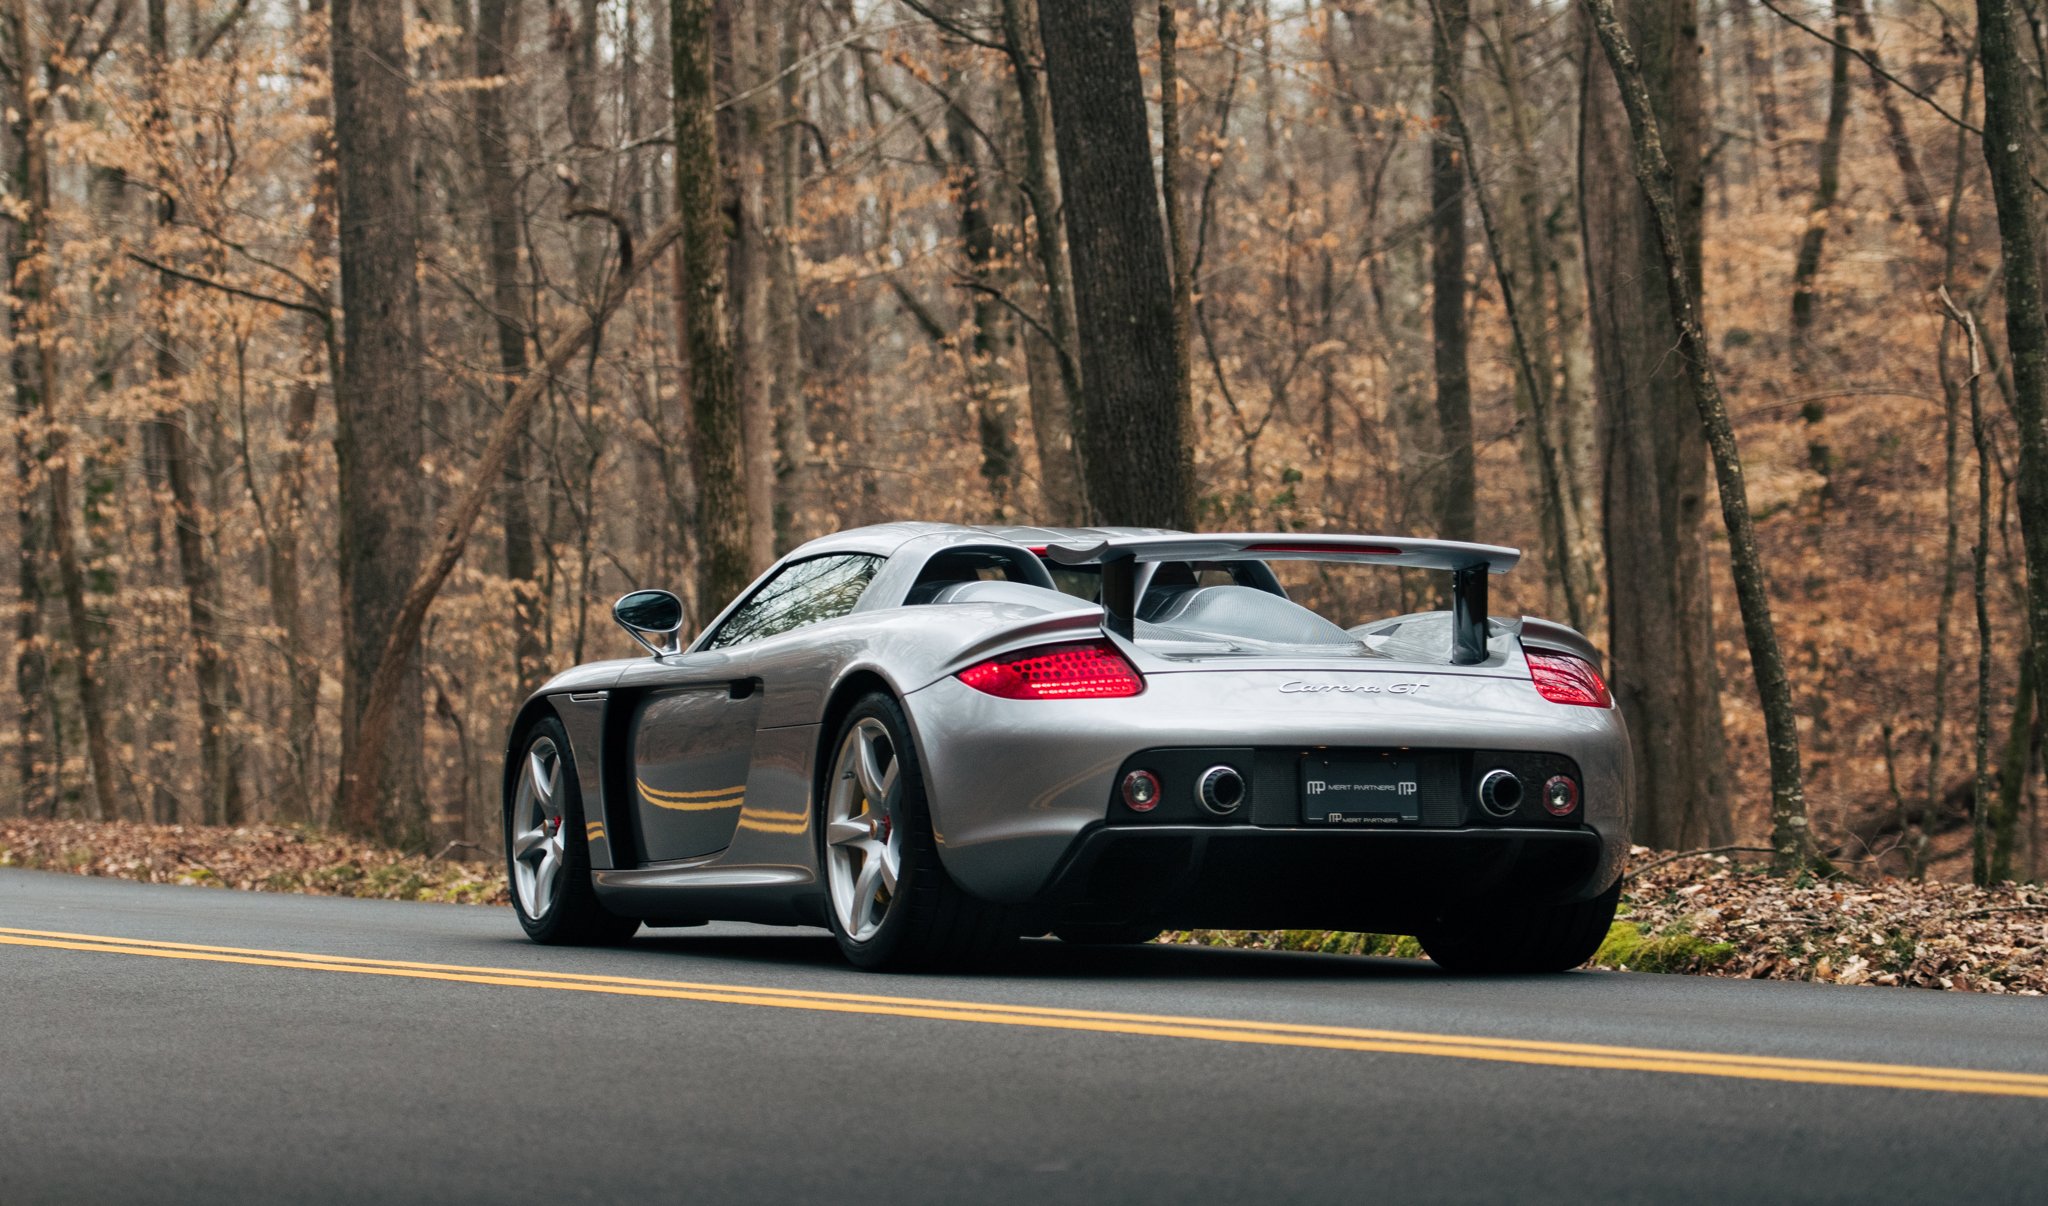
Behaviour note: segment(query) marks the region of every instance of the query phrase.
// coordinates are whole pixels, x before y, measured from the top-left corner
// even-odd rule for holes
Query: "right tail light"
[[[1588,660],[1573,655],[1548,651],[1524,650],[1534,684],[1543,698],[1554,703],[1605,708],[1612,705],[1612,697],[1598,670]]]

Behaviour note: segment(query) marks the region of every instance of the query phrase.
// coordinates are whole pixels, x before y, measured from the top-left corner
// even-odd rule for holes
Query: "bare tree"
[[[479,0],[474,40],[476,76],[492,84],[472,91],[479,193],[486,214],[486,258],[490,279],[490,310],[502,383],[500,397],[508,399],[527,375],[527,334],[519,265],[520,227],[510,130],[505,108],[510,86],[506,50],[517,42],[520,0]],[[516,640],[514,653],[521,686],[536,687],[545,671],[541,633],[536,535],[528,499],[528,440],[523,432],[510,446],[498,503],[502,519],[504,571],[515,592]]]
[[[40,463],[47,504],[47,531],[66,623],[72,669],[92,777],[90,807],[94,818],[113,819],[119,815],[115,785],[115,762],[102,688],[100,624],[90,611],[80,534],[68,416],[62,406],[61,332],[51,234],[52,194],[47,127],[53,95],[83,71],[69,57],[95,14],[66,11],[56,24],[71,40],[45,50],[26,0],[14,0],[4,15],[6,74],[15,87],[6,109],[18,155],[10,288],[14,352],[11,362],[18,411],[39,421],[45,436],[31,456]],[[101,54],[121,18],[117,11],[100,44]],[[26,594],[40,596],[40,584]]]
[[[712,54],[712,0],[670,0],[677,211],[681,224],[681,293],[692,420],[691,462],[697,488],[696,525],[698,532],[697,592],[700,622],[744,589],[751,576],[744,431],[726,303],[728,234],[720,205],[720,176]]]
[[[2020,55],[2010,0],[1978,0],[1979,50],[1984,85],[1984,153],[1992,181],[2004,268],[2007,351],[2012,379],[2011,405],[2018,431],[2017,499],[2026,568],[2026,619],[2035,690],[2048,690],[2048,312],[2044,312],[2040,203],[2034,192],[2034,148],[2039,135],[2034,123],[2040,96]]]
[[[1439,128],[1430,150],[1430,209],[1431,317],[1437,416],[1442,462],[1436,517],[1439,534],[1447,539],[1470,540],[1476,536],[1476,485],[1469,355],[1470,334],[1466,280],[1466,222],[1464,149],[1450,131],[1462,86],[1465,48],[1470,21],[1467,0],[1430,0],[1436,35],[1432,41],[1432,116]]]
[[[1814,280],[1819,271],[1823,249],[1839,191],[1841,153],[1850,96],[1848,76],[1850,54],[1847,40],[1850,22],[1848,0],[1837,0],[1835,7],[1835,33],[1837,41],[1832,51],[1825,129],[1817,151],[1817,182],[1798,249],[1792,280],[1791,315],[1794,337],[1804,339],[1812,325],[1814,314]]]
[[[1580,204],[1604,466],[1603,519],[1609,574],[1609,641],[1616,698],[1628,719],[1640,782],[1656,786],[1643,794],[1635,828],[1636,840],[1676,850],[1731,842],[1718,669],[1713,658],[1704,538],[1706,453],[1688,376],[1669,350],[1677,341],[1658,236],[1649,205],[1633,178],[1631,130],[1614,77],[1588,30],[1581,99]],[[1630,0],[1625,10],[1661,138],[1670,149],[1681,253],[1688,284],[1699,280],[1700,126],[1697,55],[1689,0],[1667,5]]]
[[[1123,0],[1071,0],[1041,6],[1039,14],[1073,263],[1083,382],[1080,443],[1083,478],[1093,519],[1102,522],[1181,528],[1193,527],[1191,451],[1174,380],[1173,287],[1162,230],[1149,130],[1130,8]]]
[[[1058,182],[1050,106],[1039,47],[1036,0],[1001,0],[1003,47],[1018,94],[1018,185],[1031,212],[1032,250],[1040,267],[1045,299],[1043,325],[1025,332],[1025,351],[1036,447],[1039,461],[1041,497],[1050,523],[1080,523],[1085,505],[1075,433],[1081,385],[1071,273],[1067,256],[1065,213]]]
[[[1771,777],[1771,842],[1776,866],[1786,870],[1804,867],[1814,859],[1805,801],[1797,726],[1784,659],[1779,647],[1738,448],[1722,397],[1696,302],[1697,250],[1688,251],[1686,228],[1677,197],[1678,178],[1663,148],[1659,117],[1641,65],[1610,0],[1584,0],[1626,110],[1633,146],[1633,172],[1648,206],[1678,352],[1712,457],[1747,646],[1765,720]]]
[[[373,693],[371,680],[421,556],[425,499],[419,463],[422,457],[417,197],[413,177],[412,105],[402,7],[359,0],[331,0],[332,70],[340,229],[340,290],[344,310],[342,367],[335,383],[343,606],[343,730],[339,820],[349,831],[404,845],[424,842],[426,821],[422,775],[424,720],[417,644],[402,649],[403,670],[384,698]],[[358,741],[366,718],[373,715],[395,735],[380,757],[365,758]]]

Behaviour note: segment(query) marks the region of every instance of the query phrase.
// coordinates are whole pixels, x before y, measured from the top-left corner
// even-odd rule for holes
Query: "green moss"
[[[1608,934],[1593,957],[1592,962],[1601,967],[1617,968],[1627,965],[1646,939],[1639,928],[1634,922],[1616,921],[1611,926]]]
[[[1291,930],[1279,932],[1274,943],[1275,949],[1310,952],[1409,958],[1423,958],[1423,951],[1413,936],[1322,930]]]
[[[1709,969],[1727,961],[1735,952],[1734,944],[1726,942],[1715,942],[1679,929],[1654,936],[1645,935],[1633,922],[1619,921],[1614,923],[1593,959],[1594,965],[1650,973],[1685,973]]]

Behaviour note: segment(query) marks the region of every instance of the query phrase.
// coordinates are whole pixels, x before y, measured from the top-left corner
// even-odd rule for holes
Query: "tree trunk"
[[[1784,126],[1778,104],[1775,71],[1770,52],[1758,35],[1751,0],[1731,0],[1730,6],[1743,43],[1746,70],[1757,101],[1760,137],[1770,157],[1773,182],[1783,197],[1782,145]]]
[[[219,575],[208,546],[204,512],[193,483],[194,457],[179,388],[172,305],[177,281],[162,272],[157,279],[154,370],[158,395],[154,423],[170,492],[174,540],[185,595],[200,727],[201,816],[206,824],[238,824],[242,819],[240,752],[231,727],[240,705],[238,677],[223,647],[219,619],[222,603]],[[162,90],[169,57],[166,0],[149,0],[147,8],[149,125],[156,156],[169,155],[173,134]],[[173,216],[169,182],[160,172],[156,216],[160,230],[170,228]]]
[[[1527,447],[1538,474],[1556,473],[1555,497],[1544,508],[1545,543],[1559,549],[1558,586],[1564,612],[1575,626],[1591,634],[1596,617],[1594,604],[1601,594],[1600,551],[1589,517],[1593,484],[1581,466],[1575,435],[1584,425],[1568,365],[1581,355],[1579,330],[1547,219],[1546,171],[1530,128],[1529,73],[1519,43],[1523,30],[1539,25],[1543,18],[1531,10],[1531,0],[1514,0],[1504,5],[1497,38],[1505,113],[1514,150],[1509,169],[1511,206],[1490,235],[1491,253],[1502,271],[1521,280],[1519,338],[1526,348],[1534,383],[1524,385],[1533,421]],[[1465,139],[1468,184],[1484,218],[1486,199],[1470,141]],[[1513,234],[1520,233],[1521,248],[1513,247]],[[1546,457],[1555,463],[1551,471],[1543,468]]]
[[[8,107],[15,135],[21,188],[14,205],[16,250],[21,262],[11,282],[17,399],[22,412],[36,415],[45,431],[39,452],[48,507],[48,527],[71,649],[69,653],[92,777],[89,815],[94,819],[116,819],[120,814],[114,789],[114,762],[101,690],[97,626],[88,608],[84,568],[80,552],[69,440],[60,402],[59,331],[55,330],[56,280],[48,239],[51,208],[51,186],[44,124],[49,94],[22,85]],[[44,62],[26,0],[14,0],[6,18],[17,73],[43,87]]]
[[[1039,15],[1073,263],[1086,269],[1075,276],[1077,329],[1087,332],[1080,354],[1084,390],[1079,440],[1082,476],[1093,522],[1189,529],[1194,525],[1191,450],[1173,380],[1173,290],[1161,225],[1144,96],[1129,3],[1124,0],[1069,0],[1041,7]]]
[[[1469,368],[1469,319],[1467,311],[1465,173],[1462,148],[1449,132],[1462,87],[1464,51],[1469,23],[1467,0],[1430,0],[1435,27],[1432,43],[1432,116],[1437,129],[1430,150],[1430,245],[1432,292],[1431,312],[1436,406],[1441,464],[1436,521],[1441,538],[1471,541],[1476,535],[1475,462]]]
[[[1500,289],[1522,390],[1530,405],[1529,427],[1538,474],[1544,530],[1555,579],[1561,590],[1568,623],[1577,630],[1586,627],[1575,585],[1578,575],[1569,533],[1561,459],[1552,435],[1551,386],[1546,365],[1538,360],[1531,328],[1541,325],[1525,314],[1512,264],[1502,247],[1499,231],[1472,153],[1472,142],[1457,102],[1452,99],[1447,116],[1463,159]]]
[[[596,57],[599,0],[574,0],[548,3],[548,46],[562,64],[563,105],[569,139],[568,162],[579,178],[609,172],[610,168],[599,156]],[[593,301],[604,265],[604,230],[595,224],[577,224],[568,234],[576,275],[578,299],[587,304]],[[518,13],[515,9],[500,21],[508,34],[516,34]],[[515,41],[507,41],[498,50],[501,64],[518,48]],[[478,18],[480,29],[484,19],[479,6]]]
[[[802,168],[802,112],[799,95],[798,42],[801,26],[796,10],[776,12],[778,109],[771,127],[771,160],[768,183],[771,220],[769,270],[770,338],[774,363],[775,406],[784,471],[782,492],[787,518],[779,537],[787,548],[810,538],[821,521],[808,402],[803,388],[805,367],[798,271],[798,197]]]
[[[1035,0],[1001,0],[1004,41],[1019,100],[1019,125],[1023,146],[1018,162],[1019,185],[1032,214],[1032,248],[1040,267],[1045,293],[1045,322],[1051,337],[1035,329],[1025,333],[1027,368],[1045,522],[1066,526],[1084,521],[1086,511],[1075,428],[1081,395],[1071,277],[1066,251],[1065,219],[1050,133],[1051,111],[1040,66]]]
[[[945,126],[958,228],[971,280],[984,288],[973,291],[967,306],[969,328],[960,354],[970,413],[974,421],[981,458],[981,473],[992,501],[991,518],[998,523],[1010,520],[1015,484],[1016,447],[1005,399],[1002,372],[1003,311],[991,290],[997,259],[997,239],[970,120],[957,101],[947,107]],[[956,78],[948,81],[957,88],[963,82]]]
[[[734,220],[729,268],[736,323],[733,341],[736,380],[741,406],[749,570],[756,573],[775,559],[776,452],[773,410],[774,349],[769,336],[769,260],[772,253],[765,183],[767,164],[764,118],[774,95],[761,64],[759,0],[724,0],[715,4],[723,42],[730,52],[730,92],[748,97],[726,106],[719,116],[732,116],[718,131],[720,157],[733,191],[728,204]]]
[[[1720,391],[1695,296],[1698,272],[1699,204],[1696,185],[1678,176],[1664,151],[1656,102],[1646,84],[1646,74],[1616,16],[1612,0],[1584,0],[1625,107],[1633,148],[1633,172],[1649,209],[1658,264],[1666,282],[1666,312],[1676,335],[1676,351],[1712,457],[1744,632],[1765,724],[1770,766],[1773,864],[1782,872],[1806,867],[1814,858],[1803,789],[1798,732],[1789,683],[1770,608],[1768,586],[1756,540],[1739,451]],[[1696,182],[1699,167],[1695,142],[1679,142],[1679,153]],[[1663,788],[1658,779],[1640,775],[1639,779],[1653,796]],[[1674,45],[1687,48],[1695,39],[1684,26]],[[1696,56],[1683,54],[1696,71]]]
[[[24,208],[8,224],[4,287],[9,311],[9,370],[14,399],[15,505],[19,551],[15,601],[16,785],[23,816],[55,818],[59,808],[63,751],[51,695],[52,675],[43,615],[50,542],[50,526],[46,500],[39,501],[45,438],[36,431],[41,399],[38,384],[39,354],[30,334],[35,318],[31,271],[40,237]],[[9,169],[9,192],[18,198],[28,195],[26,135],[32,130],[25,91],[12,79],[7,90],[8,128],[14,154]],[[20,71],[31,69],[22,10],[12,6],[5,15],[6,50]]]
[[[1847,45],[1850,24],[1847,0],[1836,0],[1834,34],[1826,124],[1817,157],[1817,183],[1796,258],[1792,281],[1791,318],[1795,340],[1803,340],[1811,327],[1814,315],[1814,279],[1818,272],[1826,236],[1839,189],[1839,165],[1849,102],[1848,65],[1850,56]]]
[[[1630,129],[1612,74],[1588,27],[1582,95],[1579,179],[1588,309],[1603,448],[1603,534],[1609,574],[1609,637],[1613,686],[1631,733],[1640,792],[1634,839],[1661,848],[1682,850],[1731,842],[1718,674],[1710,628],[1710,600],[1702,525],[1706,504],[1704,438],[1686,373],[1670,350],[1677,340],[1668,293],[1674,283],[1697,282],[1700,228],[1698,63],[1692,4],[1633,1],[1626,8],[1662,136],[1679,174],[1674,180],[1685,281],[1667,279],[1650,205],[1633,180]]]
[[[315,655],[303,604],[300,568],[313,437],[322,376],[338,380],[338,358],[332,319],[307,315],[302,328],[299,377],[288,394],[284,418],[284,438],[270,504],[265,505],[251,465],[244,461],[249,495],[264,517],[265,575],[271,618],[282,634],[282,653],[288,682],[286,730],[289,771],[277,789],[272,816],[289,824],[314,820],[321,774],[319,708],[322,669]],[[316,123],[307,147],[315,167],[306,238],[316,263],[325,259],[335,244],[338,200],[334,163],[330,97],[316,89],[306,109]],[[309,49],[310,66],[324,68],[330,57],[324,40]],[[325,25],[326,0],[307,0],[307,18]]]
[[[421,555],[424,508],[421,416],[417,198],[413,178],[410,78],[402,7],[359,0],[332,0],[332,83],[340,229],[340,285],[344,312],[342,364],[336,387],[344,691],[339,823],[350,832],[404,846],[423,843],[427,824],[422,780],[424,715],[417,640],[402,649],[402,671],[381,696],[371,682]],[[387,750],[359,750],[363,727],[371,716],[395,735]]]
[[[1941,590],[1936,616],[1935,659],[1924,797],[1920,812],[1921,826],[1917,834],[1906,834],[1904,816],[1899,821],[1907,854],[1907,874],[1916,880],[1924,875],[1932,822],[1945,796],[1943,782],[1953,609],[1959,580],[1961,446],[1961,388],[1955,377],[1949,353],[1949,323],[1944,323],[1937,345],[1936,366],[1944,397],[1944,537]],[[1954,153],[1946,215],[1942,224],[1940,243],[1943,253],[1943,290],[1954,287],[1960,249],[1959,220],[1969,164],[1968,151],[1971,132],[1959,126],[1954,135]],[[1964,121],[1968,121],[1974,80],[1974,52],[1965,59],[1962,95],[1958,110]]]
[[[1182,139],[1179,105],[1178,28],[1173,0],[1160,0],[1157,11],[1161,96],[1161,186],[1173,292],[1172,342],[1175,374],[1174,385],[1182,412],[1182,423],[1190,441],[1194,434],[1191,351],[1193,272],[1185,227],[1187,219],[1182,194]]]
[[[505,108],[511,80],[507,70],[507,50],[517,44],[520,0],[479,0],[475,48],[477,76],[482,79],[504,81],[500,86],[480,88],[471,93],[477,134],[478,179],[487,221],[487,260],[491,282],[491,303],[501,382],[500,397],[507,400],[527,375],[525,304],[520,285],[519,248],[521,234],[509,128]],[[541,631],[540,583],[535,530],[527,495],[527,448],[530,432],[522,431],[509,448],[499,496],[503,543],[504,572],[514,591],[515,669],[521,694],[538,686],[547,670]]]
[[[370,676],[366,699],[391,699],[410,670],[428,612],[465,549],[478,517],[500,481],[512,446],[522,438],[544,389],[601,334],[603,327],[645,270],[679,237],[679,223],[672,222],[651,236],[637,259],[632,245],[622,240],[619,266],[592,309],[546,348],[538,368],[512,393],[487,435],[484,449],[459,496],[452,500],[428,557],[408,584]],[[395,722],[395,709],[373,708],[362,717],[357,753],[358,775],[345,777],[344,816],[374,805],[376,775]]]
[[[683,282],[681,293],[693,433],[691,459],[697,494],[697,603],[702,623],[737,595],[751,580],[743,423],[725,301],[729,233],[720,204],[721,191],[712,64],[712,0],[671,0],[671,45],[674,86],[675,168]]]
[[[1899,169],[1908,211],[1922,237],[1932,244],[1939,245],[1944,242],[1944,226],[1919,163],[1907,124],[1889,80],[1879,71],[1882,60],[1866,0],[1841,0],[1841,4],[1852,16],[1857,37],[1865,44],[1862,53],[1870,69],[1868,84],[1878,104],[1886,129],[1886,141]]]
[[[2008,359],[2013,379],[2012,405],[2019,436],[2017,496],[2026,566],[2027,616],[2035,683],[2048,685],[2048,313],[2044,313],[2041,265],[2040,215],[2032,189],[2034,132],[2029,119],[2030,79],[2018,55],[2010,0],[1978,0],[1980,53],[1984,91],[1984,148],[1997,212],[2004,267]]]
[[[1998,884],[2014,879],[2014,859],[2025,784],[2032,771],[2032,736],[2038,695],[2030,661],[2024,659],[2000,765],[1997,797],[1983,828],[1989,832],[1978,848],[1989,848],[1982,871],[1976,878],[1979,884]]]

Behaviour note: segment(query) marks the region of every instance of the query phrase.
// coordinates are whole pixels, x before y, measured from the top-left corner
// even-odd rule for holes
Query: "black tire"
[[[550,714],[526,728],[515,745],[515,761],[506,779],[503,811],[508,877],[513,884],[512,903],[519,922],[530,939],[543,945],[614,946],[629,940],[639,927],[640,920],[612,914],[597,899],[591,877],[587,832],[570,743],[560,721]],[[538,918],[530,914],[517,887],[519,870],[515,863],[514,844],[518,834],[513,812],[520,796],[525,762],[545,742],[552,747],[560,766],[558,797],[560,812],[561,861],[552,895],[543,903]]]
[[[1101,923],[1068,925],[1052,930],[1053,935],[1065,943],[1077,945],[1136,945],[1150,942],[1163,932],[1162,927],[1140,923]]]
[[[826,919],[847,961],[862,969],[893,972],[982,965],[1015,941],[1019,931],[1012,910],[975,898],[956,885],[941,864],[922,773],[902,707],[887,693],[875,692],[864,697],[848,712],[824,758],[818,798],[817,850],[828,893]],[[897,882],[878,928],[863,940],[850,934],[833,899],[827,829],[834,786],[842,776],[841,754],[863,721],[879,722],[886,733],[896,771],[892,824],[902,827]]]
[[[1516,974],[1565,972],[1583,964],[1595,954],[1609,932],[1618,903],[1621,886],[1619,880],[1605,892],[1590,900],[1562,905],[1520,909],[1508,904],[1493,912],[1455,914],[1442,917],[1417,936],[1422,948],[1437,965],[1454,974]]]

